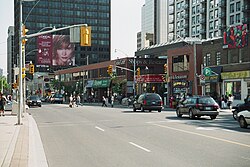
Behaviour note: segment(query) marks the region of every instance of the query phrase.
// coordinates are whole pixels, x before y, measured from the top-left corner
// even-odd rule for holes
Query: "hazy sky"
[[[141,8],[145,0],[111,0],[111,59],[126,57],[125,53],[130,56],[134,56],[134,52],[136,51],[136,38],[137,32],[139,32],[141,28]],[[14,25],[14,0],[1,0],[0,11],[0,24],[1,22],[0,31],[0,66],[3,70],[5,76],[7,72],[7,45],[8,27]],[[115,52],[115,50],[116,49],[119,51]]]

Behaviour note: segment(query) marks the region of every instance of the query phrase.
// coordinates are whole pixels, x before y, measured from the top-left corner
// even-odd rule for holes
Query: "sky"
[[[111,0],[111,55],[111,59],[121,58],[129,56],[129,57],[133,57],[135,53],[137,45],[136,40],[137,42],[137,34],[141,29],[141,8],[146,0]],[[4,75],[7,75],[7,47],[8,27],[14,25],[14,0],[1,0],[0,11],[0,43],[0,67],[3,71]],[[115,53],[115,49],[117,50]]]

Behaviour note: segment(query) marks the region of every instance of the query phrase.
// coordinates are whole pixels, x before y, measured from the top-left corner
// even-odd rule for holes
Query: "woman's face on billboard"
[[[66,62],[72,57],[73,49],[72,45],[70,44],[63,43],[60,49],[59,47],[57,50],[58,60],[61,62]]]

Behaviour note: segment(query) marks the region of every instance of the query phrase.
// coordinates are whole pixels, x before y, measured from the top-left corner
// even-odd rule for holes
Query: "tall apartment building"
[[[27,2],[23,1],[23,8],[22,10],[23,22],[28,30],[29,28],[28,34],[32,34],[40,31],[41,30],[49,30],[53,27],[59,28],[64,27],[71,25],[82,24],[88,24],[92,29],[92,45],[89,47],[81,47],[80,44],[75,44],[75,66],[77,66],[107,61],[111,59],[110,52],[111,48],[110,46],[111,40],[110,35],[111,37],[111,0],[65,0],[39,0],[41,1]],[[26,43],[26,62],[32,61],[35,65],[37,61],[37,38],[30,38]],[[19,25],[20,9],[19,0],[14,0],[15,26],[15,45],[14,52],[16,56],[16,60],[19,52],[19,43],[18,39]],[[41,71],[46,72],[55,70],[63,68],[68,68],[64,66],[50,66],[47,65],[43,66],[36,66],[35,71]],[[70,31],[69,29],[53,33],[53,35],[69,35]]]
[[[156,44],[163,43],[168,41],[168,32],[169,34],[168,28],[169,24],[168,19],[169,21],[168,14],[168,1],[164,0],[145,0],[145,4],[142,6],[141,11],[141,32],[138,32],[137,37],[138,44],[137,45],[137,50],[146,47]]]
[[[9,26],[8,30],[7,47],[7,74],[8,72],[7,81],[9,83],[14,83],[14,77],[13,73],[14,71],[14,67],[16,67],[16,63],[14,53],[14,26]]]
[[[247,0],[188,0],[175,0],[174,5],[175,28],[174,32],[176,40],[179,36],[184,37],[197,37],[201,39],[206,39],[216,37],[222,37],[224,30],[228,27],[238,25],[245,23],[249,23],[250,14],[249,16],[250,6],[250,2]]]

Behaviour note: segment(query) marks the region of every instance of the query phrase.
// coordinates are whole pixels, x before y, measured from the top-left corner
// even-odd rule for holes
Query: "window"
[[[200,15],[197,15],[196,18],[196,22],[197,24],[200,23]]]
[[[195,17],[193,15],[192,20],[192,24],[195,24]]]
[[[213,28],[213,22],[210,22],[209,25],[209,29],[212,30]]]
[[[240,13],[238,14],[236,14],[236,23],[240,23],[241,22],[240,19]]]
[[[234,4],[230,4],[230,13],[234,13]]]
[[[225,86],[225,92],[223,92],[227,95],[232,94],[234,96],[234,100],[241,100],[241,81],[227,81],[229,82],[225,82],[224,88]]]
[[[230,17],[230,24],[234,24],[234,15],[233,15],[231,16]]]
[[[192,35],[194,35],[196,33],[195,28],[196,27],[192,27]]]
[[[196,6],[192,7],[192,14],[195,14],[195,7]]]
[[[189,70],[189,55],[182,55],[178,56],[174,56],[173,59],[173,72],[178,72],[185,71]]]
[[[204,67],[209,66],[210,66],[211,55],[212,54],[208,53],[204,56],[203,61]]]
[[[209,16],[210,19],[213,19],[213,11],[210,11]]]
[[[220,65],[221,63],[221,54],[222,53],[218,52],[216,54],[216,65]]]
[[[214,26],[216,30],[218,27],[218,21],[217,19],[214,23]]]
[[[196,13],[199,13],[200,11],[200,5],[197,5],[196,8]]]
[[[239,1],[238,3],[237,1],[236,6],[236,11],[240,11],[241,9],[241,7],[239,6],[241,6]]]
[[[215,10],[215,16],[214,14],[215,18],[218,18],[218,9]]]

